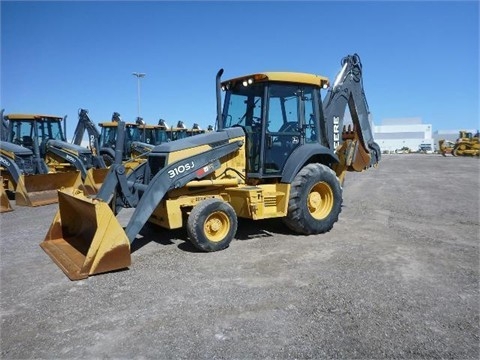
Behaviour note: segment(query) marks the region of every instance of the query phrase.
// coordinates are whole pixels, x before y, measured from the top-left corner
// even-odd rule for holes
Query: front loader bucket
[[[59,208],[44,241],[40,245],[43,249],[71,280],[80,280],[92,275],[125,268],[131,265],[130,248],[130,243],[122,227],[114,215],[107,203],[98,200],[87,198],[81,191],[71,194],[63,190],[58,192]]]
[[[108,168],[96,169],[91,168],[87,171],[87,175],[82,186],[79,188],[87,195],[92,195],[97,194],[108,173],[109,169]]]
[[[13,211],[13,208],[12,208],[8,197],[3,184],[3,179],[4,178],[0,177],[0,213],[5,212]]]
[[[45,174],[23,175],[20,177],[16,187],[15,196],[16,204],[20,206],[29,206],[33,207],[50,204],[58,202],[57,191],[60,189],[64,189],[71,193],[82,184],[80,172],[78,171],[73,171],[69,172],[62,172]]]

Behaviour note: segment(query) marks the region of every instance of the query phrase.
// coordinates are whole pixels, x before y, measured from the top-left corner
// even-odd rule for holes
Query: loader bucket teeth
[[[96,169],[92,169],[87,170],[87,175],[83,183],[80,188],[86,195],[93,195],[97,194],[108,173],[109,169],[108,168]]]
[[[58,202],[57,192],[59,189],[63,189],[71,193],[82,184],[80,172],[78,171],[73,171],[71,172],[63,172],[46,174],[26,175],[20,177],[15,193],[16,204],[20,206],[28,206],[32,207],[50,204]]]
[[[81,191],[71,194],[65,191],[58,191],[59,207],[45,239],[40,245],[43,249],[71,280],[78,280],[86,278],[91,275],[127,268],[131,263],[130,252],[130,243],[122,227],[117,220],[107,203],[86,197]]]

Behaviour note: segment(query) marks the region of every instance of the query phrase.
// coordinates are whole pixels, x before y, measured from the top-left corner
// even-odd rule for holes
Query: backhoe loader
[[[160,121],[158,125],[147,124],[142,121],[134,130],[134,138],[138,138],[142,143],[152,146],[151,150],[154,146],[159,145],[164,142],[170,141],[167,134],[167,129],[164,123],[160,123]],[[132,149],[134,153],[136,149]]]
[[[196,123],[194,123],[192,128],[187,130],[187,136],[193,136],[205,133],[206,131],[200,128],[200,126]]]
[[[121,115],[117,112],[113,113],[111,121],[99,123],[100,133],[97,129],[95,125],[88,116],[88,110],[84,109],[79,109],[79,118],[72,143],[80,145],[86,131],[88,136],[89,146],[94,154],[98,154],[101,161],[100,169],[90,170],[91,174],[85,182],[83,190],[90,194],[96,194],[103,181],[108,171],[108,167],[113,163],[117,150],[120,150],[122,154],[122,160],[128,172],[146,160],[146,154],[152,150],[155,145],[167,140],[167,136],[165,131],[165,127],[161,125],[148,125],[141,118],[137,118],[136,123],[126,123],[126,134],[121,138],[125,139],[120,148],[117,148],[118,124],[121,120]]]
[[[236,234],[238,217],[259,220],[271,218],[281,218],[289,229],[299,234],[318,234],[328,232],[338,219],[342,204],[342,185],[347,171],[363,171],[378,164],[381,154],[379,146],[374,142],[362,80],[362,66],[358,54],[342,58],[342,68],[331,87],[327,77],[303,73],[267,72],[238,77],[222,82],[223,68],[218,72],[216,78],[217,123],[214,131],[162,144],[153,148],[146,161],[127,175],[118,155],[97,195],[87,196],[79,191],[75,195],[59,190],[59,208],[44,239],[40,246],[72,281],[96,274],[129,267],[131,263],[130,247],[147,221],[168,229],[186,228],[190,243],[202,251],[211,252],[227,248]],[[134,208],[128,224],[123,229],[115,215],[128,207]],[[347,104],[352,116],[352,126],[344,128],[343,119]],[[320,92],[329,89],[323,102]],[[119,122],[120,133],[125,125]],[[222,89],[224,93],[224,104],[222,109]]]
[[[113,164],[117,150],[121,150],[123,155],[122,161],[128,162],[127,168],[131,169],[135,167],[140,163],[145,161],[146,153],[150,152],[154,147],[154,145],[142,142],[140,139],[140,132],[137,127],[146,125],[143,121],[138,121],[134,123],[125,123],[125,129],[124,142],[117,145],[118,129],[118,123],[121,122],[121,117],[118,112],[114,112],[111,121],[99,123],[101,130],[99,141],[100,145],[100,152],[107,166],[109,166]],[[121,148],[116,148],[121,144]]]
[[[189,136],[187,127],[185,125],[183,121],[178,121],[176,126],[175,127],[173,126],[168,129],[167,132],[170,141],[173,141],[185,138]]]
[[[90,119],[88,115],[88,110],[84,109],[79,109],[78,114],[78,120],[71,143],[81,147],[85,133],[87,133],[88,139],[88,147],[91,151],[95,166],[87,170],[87,175],[85,178],[81,188],[85,193],[91,195],[97,193],[108,172],[108,169],[102,156],[99,142],[100,134],[95,125]]]
[[[43,119],[41,115],[26,115],[14,114],[2,117],[2,131],[0,145],[0,171],[4,181],[4,190],[15,194],[16,204],[22,206],[37,206],[50,204],[58,202],[57,189],[62,188],[71,191],[82,183],[80,172],[74,170],[67,172],[48,166],[40,150],[50,143],[48,136],[55,133],[58,128],[45,124],[41,124],[34,118],[37,116]],[[38,135],[40,131],[44,132],[40,136],[40,142]],[[61,121],[61,118],[56,118],[56,121]]]
[[[80,176],[80,187],[82,187],[82,181],[87,181],[91,174],[87,170],[100,166],[98,159],[90,150],[81,146],[67,143],[62,127],[62,120],[65,125],[66,118],[52,115],[36,114],[10,114],[3,117],[7,125],[6,143],[2,143],[2,156],[10,162],[20,164],[17,160],[23,153],[19,149],[27,149],[33,153],[33,173],[20,167],[21,177],[16,177],[8,168],[5,176],[14,182],[15,191],[20,190],[15,196],[19,205],[33,206],[49,204],[59,201],[55,191],[62,187],[70,189],[77,187]],[[12,147],[16,145],[21,146],[16,150]],[[18,179],[24,180],[22,184],[18,183]],[[26,198],[19,199],[18,196]]]

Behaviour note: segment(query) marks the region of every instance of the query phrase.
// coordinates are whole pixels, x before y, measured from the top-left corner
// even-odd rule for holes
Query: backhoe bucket
[[[8,197],[3,184],[3,179],[4,178],[0,177],[0,213],[5,212],[13,211],[13,208],[12,208]]]
[[[80,190],[72,194],[62,190],[58,191],[59,207],[45,239],[40,245],[43,249],[71,280],[78,280],[86,278],[91,275],[122,269],[131,265],[130,248],[130,243],[123,229],[107,203],[86,197]]]
[[[86,195],[92,195],[97,194],[108,173],[109,169],[108,168],[98,169],[94,169],[92,168],[87,171],[87,175],[84,181],[82,186],[80,188],[84,193]]]
[[[23,175],[20,177],[16,187],[15,196],[16,204],[20,206],[28,206],[32,207],[50,204],[58,202],[57,191],[60,189],[64,189],[71,193],[82,184],[81,176],[79,171],[73,171],[69,172],[62,172],[45,174]]]

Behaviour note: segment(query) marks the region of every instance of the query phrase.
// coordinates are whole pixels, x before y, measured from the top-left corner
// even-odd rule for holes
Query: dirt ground
[[[422,358],[479,359],[479,211],[480,163],[478,159],[419,154],[384,155],[379,169],[348,174],[344,187],[344,202],[340,219],[328,234],[298,237],[277,220],[258,222],[240,220],[236,239],[227,250],[213,253],[197,252],[187,243],[185,231],[167,231],[148,227],[135,245],[130,269],[71,282],[39,247],[59,205],[31,208],[14,206],[16,211],[0,214],[1,246],[1,359],[203,359],[417,359]]]

